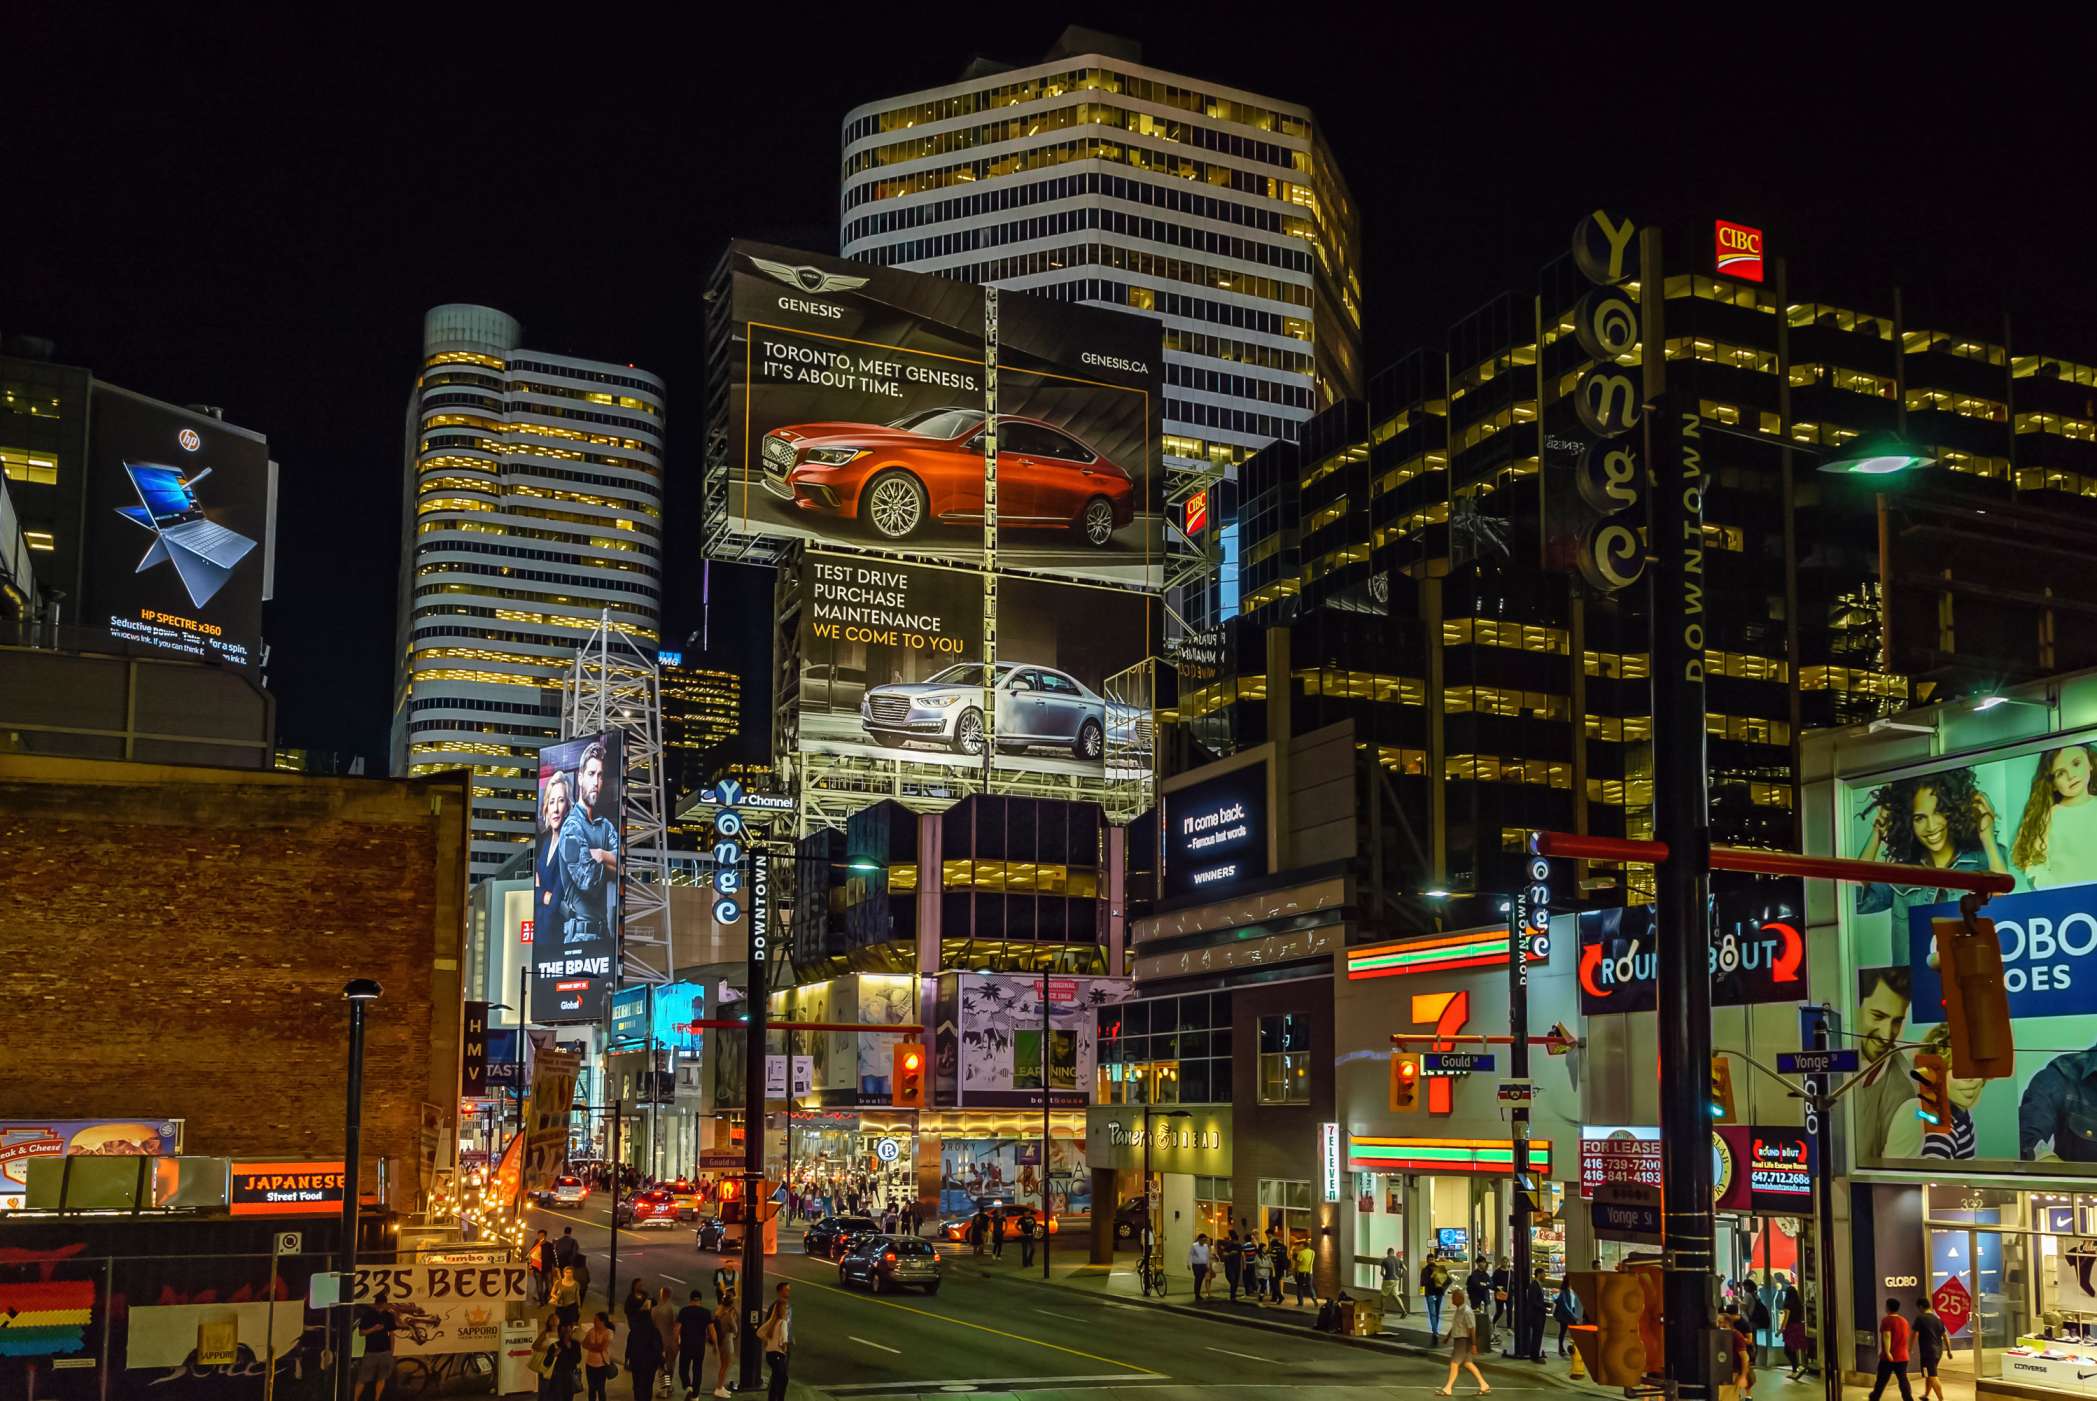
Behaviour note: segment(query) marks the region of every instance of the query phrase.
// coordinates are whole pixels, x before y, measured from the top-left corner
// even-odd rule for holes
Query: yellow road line
[[[1116,1359],[934,1312],[876,1296],[864,1296],[868,1302],[909,1312],[942,1322],[1053,1350],[1126,1369],[1138,1375],[1163,1376],[1160,1372]],[[838,1287],[794,1276],[795,1284],[841,1294],[856,1294]]]

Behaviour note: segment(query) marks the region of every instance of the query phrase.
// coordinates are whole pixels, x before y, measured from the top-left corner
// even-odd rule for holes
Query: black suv
[[[1114,1213],[1114,1236],[1117,1241],[1124,1242],[1135,1240],[1141,1235],[1147,1215],[1146,1203],[1142,1197],[1134,1197],[1120,1204]]]
[[[804,1237],[804,1248],[808,1254],[829,1258],[837,1258],[845,1241],[855,1235],[879,1232],[879,1224],[870,1218],[859,1216],[831,1216],[818,1221],[807,1228]]]

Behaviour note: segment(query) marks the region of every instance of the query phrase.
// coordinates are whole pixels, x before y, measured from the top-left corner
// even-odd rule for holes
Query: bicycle
[[[1165,1269],[1147,1256],[1139,1266],[1139,1279],[1146,1293],[1161,1296],[1167,1294],[1167,1275]]]

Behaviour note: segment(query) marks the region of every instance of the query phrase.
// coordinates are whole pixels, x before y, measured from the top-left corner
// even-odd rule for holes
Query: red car
[[[922,410],[886,425],[845,422],[813,423],[782,427],[766,435],[761,448],[765,488],[803,511],[855,520],[884,540],[904,540],[930,522],[961,523],[981,519],[983,508],[983,412],[962,407]],[[1091,546],[1103,547],[1135,517],[1135,488],[1131,474],[1058,427],[1032,419],[1007,416],[999,418],[999,521],[1001,525],[1072,529]]]
[[[673,1225],[678,1221],[679,1209],[676,1197],[666,1189],[654,1188],[630,1197],[620,1197],[616,1212],[619,1224],[637,1227],[653,1225]]]

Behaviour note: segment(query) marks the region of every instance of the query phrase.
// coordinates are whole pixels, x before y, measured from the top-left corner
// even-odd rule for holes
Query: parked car
[[[809,1226],[804,1233],[804,1247],[807,1253],[825,1258],[837,1258],[843,1237],[853,1234],[878,1232],[878,1223],[871,1218],[860,1216],[829,1216],[821,1219]]]
[[[622,1196],[616,1204],[615,1215],[618,1224],[636,1227],[674,1225],[678,1219],[678,1210],[675,1197],[667,1189],[655,1188],[630,1196]]]
[[[985,414],[969,407],[921,410],[887,424],[822,422],[783,426],[765,435],[760,451],[765,489],[804,512],[854,521],[882,540],[903,541],[932,523],[963,523],[983,516]],[[1062,429],[1035,419],[1001,415],[998,421],[999,526],[1070,529],[1089,545],[1103,547],[1134,518],[1136,489],[1131,474]]]
[[[1147,1209],[1143,1197],[1134,1197],[1123,1202],[1115,1209],[1113,1230],[1115,1239],[1120,1242],[1135,1240],[1141,1235],[1147,1216]]]
[[[874,1233],[857,1237],[851,1249],[839,1259],[839,1284],[863,1282],[876,1294],[910,1286],[922,1286],[927,1294],[937,1294],[941,1283],[942,1263],[938,1253],[931,1244],[917,1237]]]
[[[590,1190],[581,1177],[565,1173],[558,1176],[551,1185],[533,1194],[533,1199],[542,1206],[563,1206],[578,1207],[586,1203]]]
[[[1016,752],[1035,747],[1059,747],[1078,760],[1098,761],[1104,753],[1106,701],[1065,672],[1025,663],[1000,663],[997,669],[995,735],[1000,751]],[[877,744],[896,745],[914,741],[940,744],[962,754],[980,755],[983,743],[981,665],[964,661],[947,667],[922,682],[890,683],[869,689],[861,703],[862,726]]]
[[[1012,1203],[1002,1198],[980,1198],[977,1211],[987,1213],[1000,1206],[1004,1210],[1003,1234],[1006,1240],[1015,1240],[1033,1228],[1037,1213],[1032,1206]],[[972,1216],[963,1216],[942,1221],[939,1227],[940,1236],[947,1241],[965,1243],[968,1238],[968,1227]],[[1049,1222],[1049,1234],[1059,1234],[1058,1221],[1052,1216]]]

